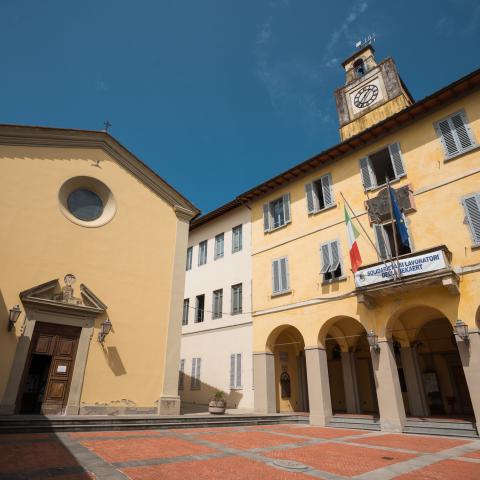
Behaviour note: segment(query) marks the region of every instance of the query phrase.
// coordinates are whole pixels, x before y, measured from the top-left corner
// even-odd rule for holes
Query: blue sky
[[[392,55],[407,86],[417,100],[479,67],[480,7],[478,0],[422,0],[397,2],[382,0],[327,1],[313,0],[83,0],[74,2],[66,0],[2,0],[0,4],[1,93],[0,122],[100,130],[107,118],[112,124],[111,133],[120,141],[205,212],[214,209],[240,193],[339,141],[333,91],[345,82],[340,62],[354,52],[355,40],[375,31],[377,61]]]

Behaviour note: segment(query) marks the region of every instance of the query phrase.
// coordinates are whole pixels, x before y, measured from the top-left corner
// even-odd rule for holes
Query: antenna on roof
[[[372,33],[365,37],[366,38],[361,39],[355,43],[355,48],[360,49],[364,48],[365,46],[370,45],[375,42],[375,33]]]
[[[106,120],[104,123],[104,129],[103,131],[107,133],[108,133],[109,128],[113,125],[108,121],[110,120]]]

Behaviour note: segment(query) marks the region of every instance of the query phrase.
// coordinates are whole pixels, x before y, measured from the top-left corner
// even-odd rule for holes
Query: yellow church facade
[[[366,415],[378,420],[379,428],[392,431],[404,431],[409,418],[447,417],[472,420],[480,418],[480,94],[480,72],[476,71],[415,104],[399,77],[392,59],[376,64],[370,45],[345,61],[347,84],[335,93],[343,142],[254,188],[239,197],[252,208],[252,270],[255,407],[258,412],[310,412],[311,424],[332,425],[340,415]],[[357,272],[352,271],[345,218],[346,209],[358,234],[357,242],[362,262]],[[392,188],[406,226],[409,241],[404,246],[393,219],[387,184]]]
[[[186,251],[189,221],[199,212],[194,206],[106,132],[1,125],[0,130],[0,166],[1,170],[0,215],[2,226],[0,233],[0,414],[178,414],[180,405],[178,394],[178,365]]]

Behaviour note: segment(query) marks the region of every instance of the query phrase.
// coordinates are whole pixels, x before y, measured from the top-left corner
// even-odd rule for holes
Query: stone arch
[[[320,329],[318,336],[318,345],[326,349],[327,344],[326,340],[329,335],[337,341],[341,347],[343,351],[348,351],[350,347],[354,347],[359,338],[354,335],[360,335],[362,331],[367,331],[367,329],[359,319],[352,316],[348,316],[338,315],[327,320]],[[353,333],[351,330],[352,325],[355,325]],[[336,332],[334,336],[333,332]]]
[[[292,345],[298,345],[297,349],[304,349],[305,344],[304,337],[298,328],[294,327],[293,325],[287,324],[282,324],[271,331],[266,341],[265,350],[270,353],[274,353],[275,346],[278,338],[282,334],[288,337],[292,340]]]

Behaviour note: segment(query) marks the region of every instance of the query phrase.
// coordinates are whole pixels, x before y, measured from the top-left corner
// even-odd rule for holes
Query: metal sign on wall
[[[443,250],[438,250],[424,254],[410,257],[399,260],[400,271],[401,277],[411,276],[443,269],[448,267]],[[368,268],[358,270],[355,274],[355,283],[357,287],[362,287],[391,280],[397,275],[397,263],[394,259],[393,261],[387,261],[383,264],[376,265]]]

